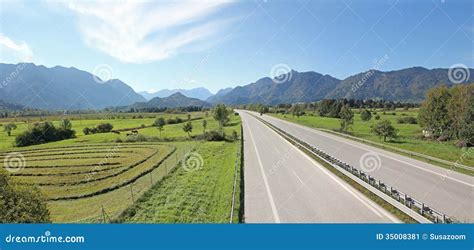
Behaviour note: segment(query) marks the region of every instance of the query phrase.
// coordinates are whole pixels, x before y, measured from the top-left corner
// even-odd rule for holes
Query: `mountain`
[[[209,102],[213,103],[214,101],[215,100],[220,97],[225,95],[231,91],[232,91],[233,88],[229,87],[227,88],[221,89],[214,95],[207,98],[206,101]]]
[[[239,104],[258,103],[270,104],[306,102],[317,101],[327,98],[381,99],[405,102],[421,102],[424,98],[427,90],[437,85],[444,84],[449,86],[453,85],[448,76],[449,69],[434,69],[430,70],[422,67],[414,67],[405,69],[386,72],[372,70],[354,75],[342,80],[333,77],[328,75],[324,75],[314,72],[298,72],[293,70],[285,75],[281,76],[277,79],[273,79],[266,77],[244,86],[238,86],[226,94],[209,98],[208,101],[212,103]],[[465,81],[465,83],[474,82],[474,69],[469,69],[470,78]],[[285,79],[282,83],[278,79]]]
[[[202,100],[206,100],[208,98],[213,95],[208,89],[201,87],[197,88],[189,89],[165,89],[152,93],[150,93],[146,91],[139,92],[142,96],[149,100],[155,97],[161,97],[159,98],[167,97],[175,93],[179,92],[188,97],[195,98]]]
[[[171,108],[184,107],[193,106],[210,107],[211,105],[210,103],[200,100],[201,99],[187,97],[179,92],[178,92],[164,98],[156,97],[153,98],[147,102],[139,102],[129,106],[129,108],[135,108],[139,109],[148,108]]]
[[[146,100],[142,96],[138,94],[128,85],[117,79],[109,80],[102,83],[94,80],[94,76],[87,72],[71,67],[69,68],[58,66],[51,68],[36,65],[31,63],[11,64],[0,64],[0,81],[2,81],[2,85],[0,89],[0,100],[2,100],[34,108],[53,110],[99,109],[111,106],[128,105],[137,102]]]
[[[2,100],[0,100],[0,111],[20,111],[26,109],[24,106],[12,103],[6,102]]]
[[[386,72],[373,70],[357,74],[349,77],[341,81],[334,90],[328,93],[328,97],[332,98],[373,99],[381,99],[394,101],[417,102],[421,102],[425,97],[426,91],[437,85],[444,84],[450,86],[454,85],[449,78],[449,69],[434,69],[430,70],[422,67],[414,67],[405,69]],[[470,69],[470,78],[466,82],[474,82],[474,69]]]
[[[292,71],[278,78],[279,79],[288,79],[282,82],[266,77],[248,85],[236,87],[226,94],[212,99],[212,103],[240,104],[253,103],[275,104],[282,103],[309,102],[311,101],[323,99],[327,93],[334,89],[340,81],[337,79],[328,75],[324,75],[314,72],[299,72],[292,70]]]

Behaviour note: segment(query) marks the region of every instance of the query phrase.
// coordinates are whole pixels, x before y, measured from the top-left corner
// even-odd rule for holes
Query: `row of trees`
[[[86,135],[98,133],[106,133],[112,131],[113,127],[113,125],[109,123],[100,123],[102,124],[98,124],[97,126],[92,128],[86,127],[83,129],[83,133]]]
[[[474,84],[468,85],[457,85],[451,88],[444,86],[438,86],[428,91],[427,96],[420,108],[419,115],[419,123],[424,130],[426,135],[429,135],[435,138],[456,139],[461,141],[462,146],[470,146],[474,145],[474,88]]]

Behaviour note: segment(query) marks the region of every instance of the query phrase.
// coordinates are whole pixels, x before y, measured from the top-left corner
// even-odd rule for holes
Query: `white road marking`
[[[300,177],[295,173],[297,172],[292,171],[292,172],[297,178],[302,185],[304,185],[304,183]]]
[[[254,140],[252,132],[250,128],[247,123],[246,121],[245,123],[247,126],[251,139],[252,143],[254,147],[257,158],[260,168],[264,183],[270,203],[274,219],[276,223],[280,223],[280,220],[276,206],[269,186],[267,178],[264,171],[262,162],[257,148]]]
[[[467,185],[474,188],[474,184],[472,184],[456,179],[445,174],[438,173],[434,171],[421,167],[418,166],[411,163],[388,156],[382,153],[376,152],[378,154],[384,157],[409,165],[418,169],[426,171],[454,181]],[[341,142],[358,148],[363,150],[370,151],[372,151],[370,149],[358,146],[354,144],[344,141],[339,138],[335,137],[330,137],[324,134],[320,131],[318,131],[314,129],[308,128],[298,124],[294,124],[286,121],[280,120],[283,122],[285,122],[291,125],[295,125],[305,130],[312,132],[314,132],[321,136]],[[279,119],[275,118],[273,118],[277,120]]]
[[[382,212],[385,216],[393,222],[398,223],[401,222],[391,214],[386,211],[382,208],[373,206],[372,202],[367,201],[365,196],[361,197],[360,194],[356,194],[352,189],[352,187],[350,188],[337,177],[335,176],[320,164],[299,149],[294,145],[285,139],[279,134],[272,129],[268,128],[279,137],[279,138],[287,143],[297,151],[299,152],[306,158],[320,169],[324,173],[348,192],[355,198],[368,208],[378,216],[381,218],[385,217],[381,214]]]

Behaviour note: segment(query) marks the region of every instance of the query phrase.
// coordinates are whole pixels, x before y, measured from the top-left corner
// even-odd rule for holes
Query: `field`
[[[397,124],[397,118],[409,116],[417,117],[417,110],[404,111],[399,110],[395,111],[389,111],[384,115],[382,110],[377,112],[377,115],[380,115],[380,120],[389,120],[392,124],[399,132],[399,138],[393,141],[383,143],[383,139],[378,137],[370,132],[370,126],[379,121],[374,119],[375,114],[370,121],[362,121],[359,114],[354,110],[354,123],[351,131],[352,135],[361,138],[399,148],[454,162],[462,160],[461,164],[470,166],[474,166],[474,158],[462,156],[466,155],[463,149],[455,147],[453,141],[441,142],[421,139],[422,130],[418,124]],[[323,117],[311,113],[303,116],[297,117],[290,114],[285,115],[279,114],[269,114],[269,115],[306,126],[316,128],[320,128],[332,130],[338,130],[340,127],[339,119]]]
[[[129,115],[119,119],[98,119],[94,117],[90,120],[71,119],[77,138],[21,148],[13,146],[14,136],[27,129],[27,123],[17,121],[17,128],[10,137],[1,132],[0,139],[0,161],[16,160],[21,162],[20,167],[11,169],[11,175],[16,181],[25,185],[37,185],[47,198],[48,207],[53,222],[108,222],[114,219],[135,202],[149,189],[160,185],[162,178],[173,172],[176,167],[182,166],[181,162],[196,150],[206,152],[206,148],[218,143],[192,139],[182,130],[183,123],[165,125],[161,135],[155,127],[150,127],[157,117],[173,118],[178,116],[186,121],[188,114],[153,114],[146,118],[133,118]],[[193,129],[192,136],[203,133],[202,120],[207,120],[207,131],[217,129],[218,125],[211,115],[207,116],[201,112],[193,112],[192,117]],[[115,129],[125,130],[119,134],[105,133],[86,135],[82,134],[82,127],[91,127],[104,122],[112,123]],[[231,165],[235,172],[236,148],[239,142],[221,142],[222,148],[212,148],[224,153],[229,148],[235,149],[234,154],[228,155],[224,164],[228,164],[227,160],[235,162]],[[240,118],[231,114],[231,121],[223,128],[229,136],[234,130],[240,135]],[[139,134],[147,140],[134,140],[134,136],[127,136],[127,130],[137,129]],[[223,195],[233,195],[225,186],[234,184],[231,179],[219,192]],[[45,117],[42,119],[58,123],[57,117]],[[192,200],[195,196],[189,192],[185,199]],[[227,205],[228,200],[223,204],[212,204],[216,207]],[[144,124],[144,128],[136,129]],[[207,185],[215,185],[210,181]]]
[[[199,145],[196,152],[202,159],[202,165],[192,171],[188,171],[183,168],[177,168],[170,176],[165,178],[162,182],[149,191],[132,207],[125,212],[121,219],[126,222],[143,223],[228,223],[230,219],[230,214],[232,202],[232,198],[233,182],[236,170],[236,165],[235,156],[240,147],[235,143],[221,142],[212,142]],[[236,210],[232,220],[237,222],[238,215]],[[239,205],[239,193],[237,193],[235,202]]]

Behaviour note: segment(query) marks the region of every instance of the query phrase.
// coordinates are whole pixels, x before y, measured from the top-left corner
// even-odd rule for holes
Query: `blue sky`
[[[176,2],[154,1],[86,1],[0,1],[0,62],[13,63],[29,61],[50,67],[58,65],[77,68],[98,74],[104,78],[119,78],[138,91],[168,88],[191,88],[203,86],[214,92],[221,88],[247,84],[290,68],[300,71],[314,71],[342,78],[373,68],[392,70],[415,66],[431,68],[448,68],[452,65],[461,63],[470,67],[474,66],[474,5],[470,0],[398,1],[394,0],[326,1],[180,1]]]

